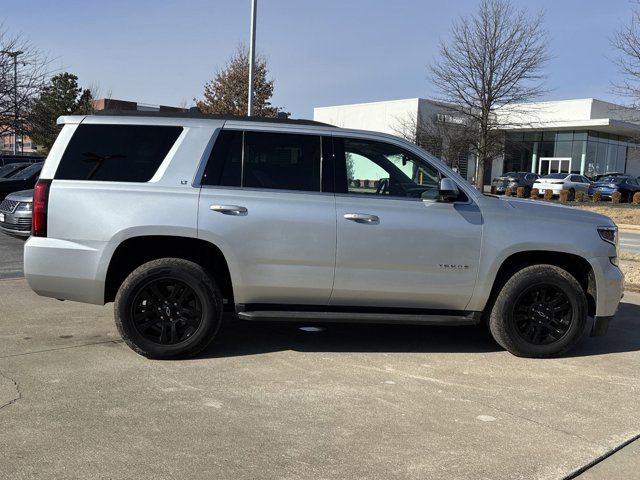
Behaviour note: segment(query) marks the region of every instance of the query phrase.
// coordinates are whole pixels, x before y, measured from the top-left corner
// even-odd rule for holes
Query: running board
[[[340,312],[292,311],[274,311],[261,310],[257,311],[241,311],[237,313],[238,319],[252,321],[280,321],[303,322],[375,323],[392,324],[409,324],[445,326],[452,325],[475,325],[480,322],[481,312],[469,312],[459,315],[427,314],[379,313]]]

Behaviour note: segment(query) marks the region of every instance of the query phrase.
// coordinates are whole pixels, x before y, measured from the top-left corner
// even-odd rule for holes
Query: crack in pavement
[[[22,398],[22,393],[19,384],[12,378],[0,372],[0,376],[8,380],[14,385],[16,392],[16,396],[8,402],[1,405],[0,406],[0,410],[4,409],[4,408],[14,404]]]
[[[121,340],[108,340],[106,341],[96,342],[70,346],[53,348],[40,350],[29,352],[13,354],[8,355],[0,356],[0,359],[12,358],[13,357],[24,356],[55,351],[62,350],[77,348],[95,345],[107,344],[111,343],[116,345],[124,342]]]

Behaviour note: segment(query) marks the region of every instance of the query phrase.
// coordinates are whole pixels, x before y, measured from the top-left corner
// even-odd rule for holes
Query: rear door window
[[[147,182],[152,178],[184,128],[177,126],[118,125],[80,125],[71,139],[62,157],[55,176],[56,179],[131,182]]]
[[[316,135],[230,130],[222,130],[217,137],[202,178],[202,185],[242,187],[281,190],[320,192],[322,139]],[[331,172],[330,165],[325,165],[324,185],[321,191],[329,191],[331,186],[327,181]]]

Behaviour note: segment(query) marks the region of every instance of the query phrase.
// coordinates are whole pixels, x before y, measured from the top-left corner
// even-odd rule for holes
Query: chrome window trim
[[[308,194],[312,195],[335,196],[333,192],[310,191],[304,190],[291,190],[255,187],[241,187],[235,186],[213,185],[203,185],[199,188],[204,189],[231,190],[239,191],[260,192],[268,193],[271,192],[279,193],[296,194]]]

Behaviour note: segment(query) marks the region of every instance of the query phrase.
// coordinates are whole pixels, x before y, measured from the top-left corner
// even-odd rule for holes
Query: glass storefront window
[[[504,168],[513,171],[531,171],[533,152],[537,152],[538,163],[543,157],[560,157],[571,158],[571,171],[577,173],[583,173],[589,176],[615,171],[624,172],[628,165],[628,156],[635,154],[640,157],[640,145],[631,142],[629,138],[602,132],[588,131],[535,131],[533,132],[514,132],[506,134],[507,144],[505,152]],[[586,154],[584,172],[580,172],[583,152]]]
[[[557,141],[555,145],[554,157],[571,157],[572,151],[572,141]]]
[[[573,140],[573,131],[562,131],[557,133],[556,137],[556,141],[559,142],[565,141],[569,141],[569,142]]]

